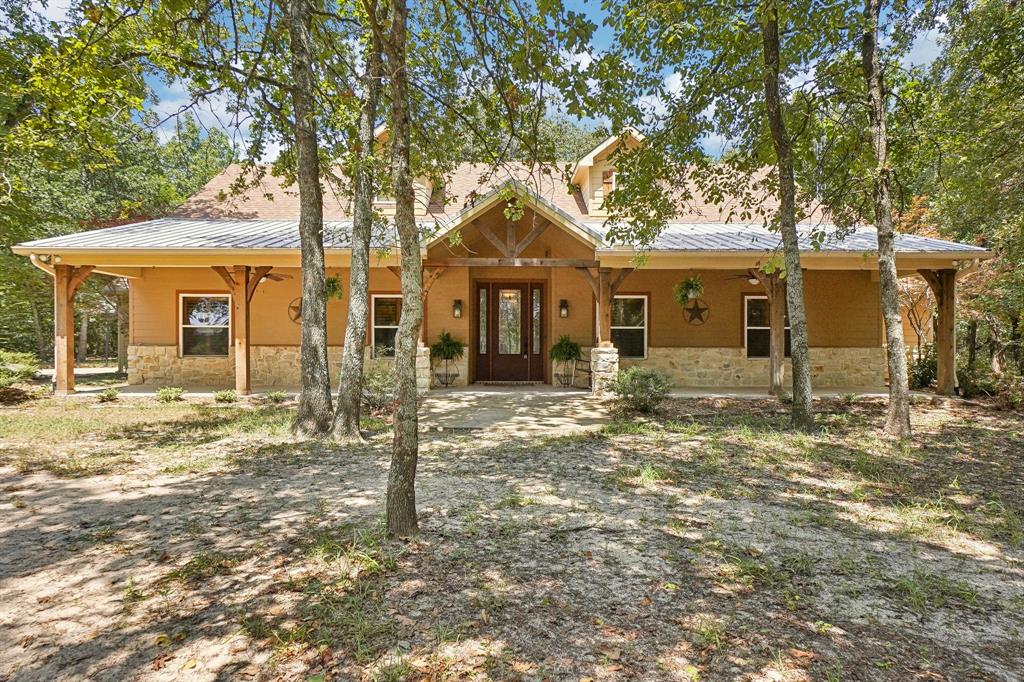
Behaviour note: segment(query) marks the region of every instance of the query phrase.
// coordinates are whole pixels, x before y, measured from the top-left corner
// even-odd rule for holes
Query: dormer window
[[[602,186],[603,196],[607,197],[611,192],[615,190],[616,184],[616,172],[610,169],[602,171]]]

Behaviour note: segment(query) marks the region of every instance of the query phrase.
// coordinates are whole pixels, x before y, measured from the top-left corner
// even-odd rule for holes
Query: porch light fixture
[[[749,276],[751,277],[748,277],[748,283],[752,285],[757,285],[761,282],[760,281],[757,277],[753,276]]]
[[[452,309],[452,314],[454,318],[459,319],[462,317],[462,299],[454,299]]]
[[[560,318],[568,318],[569,314],[569,304],[567,299],[561,299],[559,305],[559,314]]]

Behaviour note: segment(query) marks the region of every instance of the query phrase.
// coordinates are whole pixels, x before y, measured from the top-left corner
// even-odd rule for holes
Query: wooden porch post
[[[598,312],[599,316],[598,333],[598,345],[602,347],[609,347],[613,345],[611,339],[611,315],[612,289],[611,270],[606,268],[599,269],[598,295]]]
[[[226,267],[216,266],[212,268],[227,283],[232,299],[232,330],[235,372],[235,390],[240,395],[248,395],[251,391],[250,350],[250,302],[260,282],[271,271],[271,267],[258,267],[253,269],[248,266],[235,265],[230,271]]]
[[[92,271],[94,266],[75,266],[59,264],[54,264],[55,293],[54,319],[55,341],[54,365],[55,369],[55,395],[65,396],[75,392],[74,368],[75,361],[74,344],[74,298],[78,289]]]
[[[937,374],[937,393],[941,395],[953,395],[956,387],[955,352],[955,307],[956,269],[943,269],[941,270],[920,270],[919,272],[928,283],[936,300],[938,315],[938,326],[936,336]]]
[[[235,390],[240,395],[247,395],[251,392],[250,352],[250,325],[249,320],[250,302],[248,293],[249,273],[249,266],[233,266],[233,279],[236,285],[232,298],[233,312],[233,340],[235,356]]]

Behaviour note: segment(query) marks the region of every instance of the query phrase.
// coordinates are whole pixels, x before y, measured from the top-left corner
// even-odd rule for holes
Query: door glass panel
[[[507,290],[502,288],[499,292],[498,303],[498,353],[504,355],[512,355],[521,353],[522,293],[520,289]]]
[[[478,303],[479,327],[478,331],[479,343],[478,353],[482,355],[487,353],[488,296],[488,291],[485,287],[478,290]]]
[[[541,342],[541,290],[535,287],[532,291],[532,350],[533,354],[539,354]]]

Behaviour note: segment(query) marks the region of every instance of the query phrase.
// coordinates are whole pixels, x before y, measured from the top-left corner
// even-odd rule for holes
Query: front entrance
[[[473,381],[516,382],[544,382],[544,361],[545,333],[543,317],[545,299],[544,284],[537,282],[477,282],[475,286],[474,305],[474,339],[473,346],[474,366]]]

